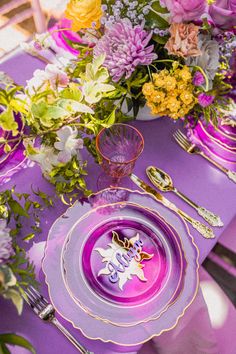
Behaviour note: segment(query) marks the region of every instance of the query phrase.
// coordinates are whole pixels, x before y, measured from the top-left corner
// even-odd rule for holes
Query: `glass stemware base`
[[[111,177],[104,172],[100,174],[97,180],[97,190],[99,191],[107,188],[118,187],[133,189],[133,184],[129,177],[130,176],[122,177],[124,178],[119,178]]]

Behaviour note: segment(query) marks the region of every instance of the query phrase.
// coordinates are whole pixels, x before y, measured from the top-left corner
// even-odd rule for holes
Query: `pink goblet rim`
[[[129,164],[136,161],[141,154],[142,154],[144,147],[144,139],[140,131],[136,128],[130,125],[122,123],[114,123],[110,128],[114,126],[124,126],[133,129],[141,139],[141,145],[142,147],[140,151],[135,158],[132,159],[124,162],[121,163],[123,164]],[[105,160],[109,162],[111,160],[101,152],[99,146],[99,139],[102,133],[107,129],[110,129],[108,128],[103,128],[99,133],[96,138],[96,149],[102,157]],[[112,162],[112,164],[120,164],[120,162]]]

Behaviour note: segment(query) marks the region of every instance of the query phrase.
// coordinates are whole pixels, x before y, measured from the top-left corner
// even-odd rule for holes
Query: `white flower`
[[[37,162],[40,166],[43,174],[44,174],[45,177],[48,177],[49,174],[53,168],[55,166],[59,163],[58,158],[58,157],[55,153],[55,151],[53,147],[50,147],[42,145],[41,147],[36,154],[33,154],[28,157],[33,161]]]
[[[83,140],[79,138],[77,138],[78,133],[77,129],[73,129],[69,126],[63,126],[57,133],[57,134],[59,141],[55,142],[54,145],[55,148],[60,151],[58,155],[58,161],[62,162],[63,163],[67,163],[72,157],[73,156],[77,155],[78,159],[81,160],[81,158],[80,154],[78,150],[82,149],[83,147]]]
[[[10,229],[5,226],[7,226],[7,222],[6,219],[0,219],[0,264],[3,263],[9,259],[11,255],[13,255],[14,252],[12,246],[12,239],[10,235]]]
[[[41,45],[42,49],[48,49],[50,47],[50,43],[51,43],[49,38],[51,37],[50,33],[46,32],[45,33],[37,34],[36,33],[33,41],[34,43],[35,48],[36,46],[37,48],[37,43]]]
[[[4,72],[2,71],[0,71],[0,84],[8,85],[12,85],[14,83],[13,79]]]
[[[200,56],[196,57],[191,57],[186,60],[186,64],[192,66],[198,66],[202,68],[208,77],[209,81],[209,89],[213,88],[212,87],[212,83],[214,79],[216,73],[219,67],[219,61],[220,57],[219,52],[219,46],[216,40],[211,40],[210,36],[206,35],[199,35],[199,43],[198,45],[200,50],[202,54]]]
[[[34,73],[32,78],[31,79],[26,81],[27,82],[26,89],[28,91],[29,95],[32,95],[36,93],[36,92],[40,87],[40,91],[44,90],[46,83],[48,79],[46,74],[44,70],[37,69]]]
[[[69,79],[66,73],[60,68],[56,65],[52,64],[48,64],[45,68],[45,70],[41,70],[37,69],[34,73],[32,79],[28,80],[27,81],[26,91],[27,89],[30,96],[31,95],[35,94],[38,90],[42,91],[47,87],[45,86],[50,85],[52,89],[56,89],[58,86],[65,87],[69,83]]]
[[[35,34],[35,36],[33,40],[29,42],[24,42],[20,44],[21,48],[26,52],[34,56],[37,56],[38,52],[44,49],[48,49],[50,46],[50,41],[49,36],[51,35],[47,32],[39,34]]]
[[[66,87],[69,82],[69,78],[65,72],[55,64],[48,64],[45,68],[45,72],[46,76],[50,83],[52,87],[52,88],[56,88],[57,86]]]
[[[35,56],[39,53],[38,52],[35,47],[33,41],[29,42],[24,42],[20,43],[20,45],[22,49],[23,50],[27,53],[31,54],[31,55]]]

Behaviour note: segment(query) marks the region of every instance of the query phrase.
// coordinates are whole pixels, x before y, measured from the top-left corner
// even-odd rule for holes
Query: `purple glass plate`
[[[176,325],[179,319],[191,304],[196,296],[199,282],[198,275],[198,259],[199,253],[191,235],[185,222],[174,213],[155,201],[148,195],[144,193],[130,191],[125,189],[110,189],[105,191],[98,193],[94,199],[94,203],[85,203],[81,206],[78,202],[72,207],[68,209],[66,213],[56,220],[49,233],[43,264],[43,269],[49,289],[49,296],[58,313],[72,324],[76,328],[77,328],[87,337],[91,339],[99,339],[105,342],[110,342],[121,345],[128,346],[133,346],[141,344],[166,331],[173,329]],[[89,315],[79,306],[75,302],[66,289],[63,276],[64,272],[62,258],[63,260],[63,246],[67,240],[67,236],[75,222],[84,215],[92,210],[93,207],[104,204],[109,202],[109,212],[118,210],[117,201],[120,202],[121,200],[138,205],[142,205],[144,207],[154,211],[173,227],[181,238],[183,248],[187,264],[182,291],[170,307],[162,313],[160,317],[154,320],[128,327],[118,326],[109,322],[105,322]]]
[[[24,152],[24,147],[22,142],[12,142],[8,144],[11,146],[11,152],[9,153],[5,153],[4,150],[4,144],[0,144],[0,182],[1,184],[6,183],[10,180],[13,175],[26,165],[27,158],[25,157]],[[0,137],[3,137],[5,139],[11,139],[17,138],[12,136],[10,132],[4,131],[0,128]],[[23,130],[23,126],[19,116],[18,117],[17,115],[16,120],[18,123],[19,130]]]
[[[155,213],[139,205],[127,202],[116,203],[116,210],[110,208],[110,204],[94,208],[80,219],[76,221],[66,241],[63,253],[63,262],[65,283],[71,295],[82,309],[92,316],[122,326],[130,326],[158,318],[164,310],[174,302],[182,290],[186,268],[186,261],[181,246],[181,240],[173,229],[161,218]]]

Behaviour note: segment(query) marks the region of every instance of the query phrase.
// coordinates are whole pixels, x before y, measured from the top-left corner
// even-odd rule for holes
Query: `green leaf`
[[[29,215],[16,200],[13,199],[8,201],[9,206],[14,213],[15,214],[17,214],[21,216],[25,216],[25,217],[29,218]]]
[[[1,353],[6,354],[11,354],[9,350],[5,344],[3,343],[1,344],[0,345],[0,354],[3,354]],[[2,349],[2,353],[1,351]]]
[[[116,121],[116,109],[114,109],[111,114],[110,114],[106,120],[107,125],[111,125],[115,123]]]
[[[5,153],[9,153],[11,150],[11,146],[10,145],[6,143],[4,146],[4,151]]]
[[[148,25],[149,26],[151,26],[151,28],[167,29],[169,27],[169,23],[160,15],[152,11],[150,11],[148,15],[146,17]]]
[[[8,333],[6,334],[0,334],[0,343],[15,345],[28,349],[32,354],[36,354],[36,352],[34,348],[31,344],[31,343],[21,336],[12,333]]]
[[[24,113],[22,114],[26,114],[27,112],[27,108],[26,110],[27,106],[26,103],[20,100],[14,99],[13,98],[10,102],[10,105],[14,111]]]
[[[169,13],[168,9],[164,7],[163,8],[160,4],[160,1],[156,1],[151,5],[152,9],[153,9],[157,12],[160,13],[165,14]]]
[[[64,109],[60,107],[56,106],[48,106],[46,111],[44,115],[44,118],[48,117],[47,116],[53,119],[57,119],[62,118],[68,115],[68,112]]]
[[[14,116],[12,109],[8,108],[8,109],[1,113],[0,116],[0,128],[1,126],[3,130],[12,131],[15,133],[17,133],[18,129],[18,125],[15,121]]]
[[[80,102],[82,100],[83,96],[82,92],[79,89],[75,84],[71,84],[70,87],[67,88],[60,92],[60,97],[66,99],[71,99]]]
[[[15,286],[17,281],[17,280],[10,267],[6,266],[7,265],[3,265],[1,266],[0,267],[0,271],[2,274],[4,278],[4,286],[7,287]]]
[[[24,241],[28,241],[34,238],[35,237],[35,233],[30,233],[24,237],[23,240]]]
[[[94,114],[94,111],[88,106],[84,104],[83,104],[71,99],[61,99],[58,101],[58,105],[69,112],[74,113],[78,112],[79,113],[87,113]]]
[[[14,289],[10,288],[9,288],[3,293],[3,297],[12,301],[15,306],[17,310],[19,315],[22,313],[23,307],[23,299],[19,293],[19,292]]]
[[[152,38],[154,41],[162,45],[166,44],[169,38],[168,36],[160,36],[156,34],[154,34]]]

